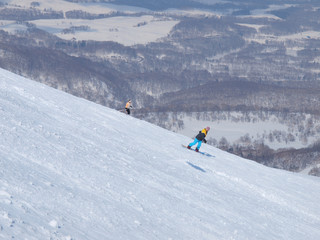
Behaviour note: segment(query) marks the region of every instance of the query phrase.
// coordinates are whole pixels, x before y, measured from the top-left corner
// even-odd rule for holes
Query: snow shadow
[[[215,156],[205,152],[198,152],[201,154],[208,157],[215,157]]]
[[[197,170],[198,170],[205,173],[206,171],[198,166],[195,165],[189,162],[186,163],[189,165]]]

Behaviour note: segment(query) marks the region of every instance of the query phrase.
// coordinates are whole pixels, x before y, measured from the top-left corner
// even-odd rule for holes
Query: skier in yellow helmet
[[[188,149],[191,149],[191,147],[197,144],[198,144],[195,150],[197,152],[198,152],[201,146],[202,142],[206,143],[207,142],[205,138],[206,137],[208,132],[210,129],[210,127],[205,127],[207,128],[202,129],[196,137],[194,141],[187,146]]]

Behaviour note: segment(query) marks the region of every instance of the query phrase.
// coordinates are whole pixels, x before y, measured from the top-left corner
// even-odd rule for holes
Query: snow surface
[[[0,69],[0,239],[59,239],[63,240],[166,239],[218,239],[299,240],[303,239],[314,240],[320,239],[320,178],[302,175],[269,168],[256,163],[230,154],[204,144],[201,150],[209,153],[215,157],[207,157],[181,147],[181,144],[188,144],[192,139],[169,131],[119,112],[67,94]]]
[[[147,44],[151,42],[156,42],[167,36],[175,25],[180,22],[169,17],[170,16],[200,16],[204,17],[228,15],[232,13],[235,9],[230,9],[222,12],[202,9],[168,9],[164,11],[156,12],[143,8],[112,4],[112,1],[96,2],[87,3],[64,1],[66,0],[40,0],[36,1],[32,0],[7,0],[5,8],[15,8],[28,9],[31,7],[42,11],[51,10],[61,12],[65,15],[67,11],[81,11],[93,14],[112,14],[118,12],[128,14],[141,14],[141,16],[132,16],[112,17],[91,20],[85,19],[49,19],[44,19],[29,21],[29,23],[35,24],[37,28],[41,29],[66,40],[75,40],[80,41],[84,40],[105,41],[113,41],[128,46],[139,44]],[[279,18],[269,13],[269,11],[287,8],[295,5],[271,5],[266,9],[258,9],[251,12],[250,17],[267,17],[279,19]],[[19,24],[15,21],[0,20],[0,29],[13,33],[26,30],[26,26]],[[320,32],[310,31],[293,36],[283,36],[283,41],[289,38],[303,38],[307,37],[318,38]],[[270,38],[274,38],[274,35],[268,35],[258,34],[252,39],[246,39],[249,41],[264,42]],[[226,3],[225,1],[215,0],[196,0],[197,2],[207,4]],[[87,30],[76,30],[65,35],[64,30],[72,28],[78,28],[86,26]],[[31,6],[36,2],[40,6]],[[255,28],[258,26],[252,25],[250,26]],[[151,16],[156,13],[156,17]]]
[[[184,123],[184,129],[174,131],[187,136],[193,137],[203,126],[211,126],[212,130],[210,135],[208,135],[208,138],[213,138],[219,141],[222,137],[226,138],[229,142],[234,143],[247,134],[249,135],[252,141],[259,139],[257,136],[261,136],[262,134],[271,132],[275,130],[279,130],[286,131],[288,127],[281,123],[277,122],[277,119],[272,119],[263,121],[249,122],[234,122],[230,120],[207,121],[203,120],[196,120],[193,118],[187,117],[182,119]],[[273,149],[277,149],[287,147],[304,147],[304,145],[298,141],[293,143],[277,142],[278,141],[272,142],[266,141],[266,144]]]
[[[277,150],[284,148],[304,148],[313,144],[316,143],[320,136],[316,129],[320,128],[320,120],[314,118],[309,114],[298,114],[291,117],[299,118],[299,124],[286,121],[282,118],[271,113],[267,114],[269,115],[267,119],[262,119],[256,114],[252,112],[248,116],[248,118],[244,119],[244,114],[237,112],[212,112],[211,114],[214,114],[220,117],[220,119],[210,119],[210,114],[206,118],[206,112],[197,112],[193,113],[181,113],[177,115],[178,119],[183,122],[183,127],[173,126],[169,129],[177,133],[190,137],[194,136],[205,126],[211,126],[211,131],[209,136],[208,134],[208,139],[212,138],[219,142],[223,137],[231,144],[241,143],[241,137],[249,136],[251,143],[254,143],[255,141],[262,142],[272,149]],[[308,129],[315,134],[306,137],[304,133],[308,130],[301,132],[300,128]],[[310,129],[307,125],[310,120],[314,126]],[[288,139],[288,134],[294,135],[294,139]],[[281,136],[275,137],[274,132],[281,133]],[[270,139],[270,133],[274,137]],[[171,117],[169,121],[174,121]]]
[[[57,11],[62,11],[64,14],[69,11],[75,10],[87,12],[93,14],[111,14],[117,12],[129,14],[142,13],[145,15],[134,17],[136,16],[118,17],[111,17],[100,19],[95,19],[91,20],[85,19],[41,19],[28,22],[36,25],[37,28],[48,32],[66,40],[77,40],[112,41],[117,42],[126,46],[131,46],[137,44],[146,44],[151,42],[155,42],[162,38],[167,36],[171,30],[179,21],[173,20],[166,16],[154,17],[150,15],[151,11],[146,9],[129,6],[120,6],[108,3],[77,3],[60,0],[37,0],[40,6],[35,8],[43,11],[46,9]],[[8,21],[0,20],[0,29],[13,33],[27,28],[18,24],[14,21]],[[29,9],[34,0],[10,0],[6,7]],[[85,31],[76,30],[72,33],[64,34],[63,30],[72,28],[70,27],[86,27],[89,29]]]
[[[66,40],[71,40],[74,38],[78,40],[114,41],[127,46],[138,44],[146,44],[150,42],[154,42],[168,35],[172,29],[179,21],[154,17],[150,15],[143,15],[145,16],[133,17],[114,17],[90,20],[74,19],[46,19],[30,21],[29,22],[36,25],[38,28],[48,32]],[[64,29],[68,29],[72,27],[80,27],[82,26],[88,27],[89,29],[85,31],[79,31],[77,30],[73,33],[66,34],[62,32]]]

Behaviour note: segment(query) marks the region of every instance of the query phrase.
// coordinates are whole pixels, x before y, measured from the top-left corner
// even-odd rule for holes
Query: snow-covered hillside
[[[111,4],[115,1],[85,1],[45,0],[5,0],[5,7],[9,9],[19,9],[21,10],[34,9],[45,12],[49,10],[63,13],[63,18],[47,18],[28,21],[29,24],[33,24],[38,28],[65,40],[90,41],[113,41],[128,46],[132,46],[138,44],[147,44],[151,42],[156,42],[167,36],[176,24],[180,22],[176,17],[181,16],[201,16],[206,17],[211,16],[230,15],[235,9],[227,9],[221,10],[198,8],[195,7],[189,8],[186,2],[186,6],[180,9],[172,8],[168,8],[168,3],[162,3],[164,11],[153,11],[146,8],[136,7],[132,5],[123,5]],[[0,19],[0,29],[12,33],[19,31],[27,31],[27,26],[19,21],[13,20],[6,20]],[[261,17],[280,19],[269,13],[269,11],[289,8],[293,5],[281,4],[279,5],[271,5],[266,9],[256,9],[249,15],[254,18]],[[67,17],[66,14],[73,11],[96,15],[107,15],[103,18],[86,19]],[[275,40],[275,35],[256,34],[256,36],[246,40],[263,43],[267,40]],[[210,5],[219,4],[224,4],[224,1],[218,0],[197,0],[196,2]],[[313,36],[317,38],[319,35],[319,31],[309,31],[304,33],[305,36]],[[286,39],[299,38],[305,38],[298,33],[293,36],[287,36],[281,37]],[[247,24],[247,26],[260,29],[263,25],[258,26],[251,24]],[[125,14],[125,16],[110,16],[117,13]]]
[[[59,239],[63,240],[140,239],[220,239],[299,240],[304,239],[313,240],[320,239],[320,178],[291,173],[265,167],[254,162],[240,158],[204,144],[202,150],[214,156],[208,157],[183,148],[180,144],[187,144],[192,139],[171,132],[124,114],[50,88],[0,69],[0,239]]]

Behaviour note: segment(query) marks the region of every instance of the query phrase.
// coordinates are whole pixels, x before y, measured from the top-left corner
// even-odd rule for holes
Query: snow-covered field
[[[214,121],[203,121],[192,118],[186,118],[184,121],[184,129],[179,130],[175,132],[177,132],[191,137],[197,134],[197,132],[206,126],[211,126],[212,130],[208,136],[210,138],[217,139],[215,140],[220,141],[223,137],[230,143],[235,143],[242,137],[248,134],[253,144],[254,140],[260,140],[260,138],[263,134],[267,134],[267,135],[275,130],[282,131],[287,131],[288,127],[284,124],[279,123],[276,119],[271,119],[266,121],[252,122],[235,122],[229,119]],[[282,141],[280,142],[276,141],[272,142],[265,140],[265,144],[274,149],[297,147],[295,148],[305,147],[305,145],[297,140],[298,141],[286,143]]]
[[[38,0],[39,6],[34,7],[41,10],[48,9],[64,13],[76,10],[86,12],[92,14],[109,14],[119,12],[127,14],[144,13],[144,15],[140,16],[112,17],[91,20],[71,19],[46,19],[31,21],[29,23],[35,24],[37,28],[44,30],[66,40],[78,40],[113,41],[128,46],[136,44],[145,44],[150,42],[154,42],[166,36],[179,21],[173,20],[167,17],[155,17],[150,15],[151,11],[146,9],[127,6],[119,6],[107,3],[74,3],[61,0],[54,0],[50,1],[44,0]],[[14,21],[0,21],[0,28],[9,32],[13,32],[25,29],[25,27],[18,24]],[[30,0],[11,0],[6,7],[29,9],[31,5],[34,1]],[[65,34],[63,30],[85,26],[88,30],[81,30],[77,29],[73,32]]]
[[[252,145],[255,143],[263,143],[272,149],[277,150],[283,148],[294,148],[298,149],[307,147],[317,142],[320,137],[320,121],[319,117],[308,114],[298,113],[293,113],[284,117],[277,113],[267,112],[263,113],[257,112],[225,112],[201,112],[168,114],[168,120],[164,124],[163,120],[156,124],[166,127],[165,128],[189,137],[194,137],[203,127],[210,126],[211,130],[207,138],[214,141],[217,145],[222,138],[226,139],[230,145],[237,144],[246,144],[240,139],[247,138]],[[151,113],[150,119],[155,118]],[[176,119],[180,121],[179,123]]]
[[[178,22],[173,20],[168,19],[166,20],[148,15],[146,15],[139,17],[115,17],[91,20],[71,19],[63,19],[41,20],[29,21],[34,24],[39,28],[66,40],[71,40],[74,38],[78,40],[113,41],[128,46],[136,44],[145,44],[150,42],[154,42],[168,35],[170,31]],[[88,27],[88,30],[81,31],[76,29],[74,33],[63,33],[63,29],[69,29],[73,27],[80,27],[82,26]]]
[[[211,239],[237,239],[282,240],[320,239],[320,192],[320,178],[312,177],[269,168],[248,160],[240,158],[204,144],[201,150],[210,153],[214,157],[208,157],[181,147],[191,141],[190,138],[174,133],[116,111],[70,95],[18,76],[4,70],[0,71],[0,239],[57,239],[61,240],[140,239]]]
[[[29,21],[29,23],[35,24],[38,28],[55,35],[62,39],[69,40],[75,40],[80,41],[84,40],[105,41],[112,41],[117,42],[126,46],[129,46],[137,44],[146,44],[150,42],[155,42],[168,35],[171,30],[179,21],[172,20],[168,19],[166,20],[148,15],[145,15],[140,17],[112,17],[108,18],[91,20],[71,19],[61,19],[39,20]],[[4,30],[11,33],[15,33],[17,31],[23,31],[27,30],[27,26],[12,21],[0,20],[0,29]],[[65,33],[65,30],[72,30]]]
[[[179,22],[167,16],[172,16],[177,15],[182,16],[195,15],[208,16],[232,14],[231,10],[223,13],[200,9],[170,9],[160,12],[154,12],[147,9],[129,6],[116,5],[111,2],[81,3],[58,0],[40,0],[36,1],[37,5],[34,5],[35,1],[31,0],[7,0],[5,8],[14,8],[29,9],[31,6],[42,11],[51,10],[65,13],[69,11],[80,11],[92,14],[110,14],[118,12],[128,14],[141,14],[141,16],[134,16],[112,17],[92,20],[86,19],[71,19],[67,18],[61,19],[46,19],[31,21],[37,27],[53,34],[65,40],[76,40],[113,41],[127,46],[131,46],[137,44],[145,44],[157,41],[164,37],[166,37],[171,30]],[[294,5],[271,5],[266,9],[258,9],[251,12],[250,17],[260,17],[279,18],[269,13],[269,11],[282,9],[290,7]],[[320,38],[319,32],[313,31],[307,31],[290,36],[283,36],[277,39],[281,41],[296,39],[315,38]],[[9,32],[21,31],[26,29],[25,25],[18,24],[14,21],[2,21],[0,23],[0,28]],[[264,43],[268,40],[273,40],[276,36],[270,35],[258,34],[251,39],[246,40]],[[209,4],[222,3],[224,1],[198,0],[198,2]],[[65,29],[87,27],[86,31],[77,29],[73,32],[63,33]],[[248,27],[259,28],[262,26],[246,24]],[[156,17],[152,15],[156,13]]]
[[[254,37],[250,38],[246,38],[247,41],[252,42],[257,42],[263,44],[267,42],[268,41],[275,41],[282,42],[293,41],[309,39],[316,39],[316,40],[320,39],[320,32],[318,31],[303,31],[305,32],[301,32],[294,34],[280,36],[276,36],[271,34],[265,34],[257,33]],[[254,28],[258,31],[262,26],[263,25],[245,24],[238,24],[249,27]],[[289,50],[291,49],[290,47]]]
[[[271,11],[273,11],[285,9],[297,6],[294,4],[281,4],[277,5],[269,5],[269,7],[267,8],[262,9],[258,9],[251,11],[251,14],[254,16],[266,16],[264,17],[270,16],[274,16],[272,17],[277,18],[276,16],[269,13]]]

